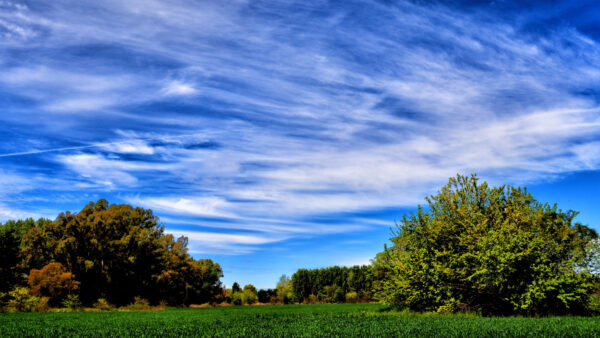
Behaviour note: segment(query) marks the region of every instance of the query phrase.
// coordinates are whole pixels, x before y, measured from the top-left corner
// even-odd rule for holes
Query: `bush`
[[[133,303],[132,303],[125,307],[126,308],[124,309],[137,311],[142,310],[147,310],[152,309],[148,300],[143,298],[140,296],[135,296],[134,299]]]
[[[242,299],[244,304],[246,304],[250,305],[256,303],[257,299],[257,297],[256,293],[253,293],[252,290],[246,289],[245,288],[242,292]]]
[[[82,304],[78,296],[74,294],[71,294],[66,296],[66,297],[62,302],[63,307],[69,309],[69,310],[74,311],[78,310],[82,308]]]
[[[114,308],[107,300],[103,298],[99,298],[94,304],[94,308],[103,311],[108,311],[114,309]]]
[[[74,278],[73,274],[67,271],[65,267],[62,264],[54,262],[55,263],[49,263],[40,270],[34,269],[31,270],[28,280],[31,294],[37,297],[48,297],[49,304],[56,306],[69,294],[79,288],[79,283]]]
[[[354,303],[358,302],[358,294],[355,292],[348,292],[345,297],[345,301],[348,303]]]
[[[240,292],[233,292],[231,299],[232,299],[231,303],[234,305],[241,305],[243,304],[243,300],[242,293]]]
[[[24,287],[17,287],[8,293],[9,300],[8,300],[6,308],[8,312],[35,312],[38,308],[38,302],[40,301],[38,298],[31,295],[29,289]]]
[[[595,231],[580,224],[571,224],[577,213],[573,211],[564,212],[556,207],[539,203],[524,189],[503,186],[492,188],[485,183],[479,184],[476,176],[466,177],[460,175],[453,179],[436,195],[427,198],[429,207],[427,212],[421,206],[416,213],[403,218],[391,241],[393,245],[378,255],[375,262],[377,279],[377,297],[389,304],[406,304],[411,310],[448,312],[475,311],[484,314],[513,314],[536,315],[578,313],[586,312],[593,286],[588,245],[599,236]]]
[[[596,294],[590,297],[590,300],[589,307],[593,314],[598,315],[600,314],[600,295]]]
[[[303,303],[306,304],[318,304],[319,302],[319,300],[317,296],[313,294],[311,294],[306,298],[304,299]]]

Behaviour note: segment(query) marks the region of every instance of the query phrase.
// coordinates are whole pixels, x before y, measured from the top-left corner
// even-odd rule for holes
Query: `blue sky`
[[[600,174],[600,17],[597,1],[170,1],[22,1],[0,0],[0,220],[41,216],[54,218],[61,210],[79,211],[87,202],[106,197],[111,203],[129,203],[153,209],[169,232],[187,236],[194,257],[210,257],[223,265],[227,286],[234,281],[272,288],[281,274],[292,274],[298,268],[365,263],[382,249],[393,223],[444,184],[451,175],[475,173],[492,184],[527,185],[537,198],[583,212],[577,219],[598,229]]]

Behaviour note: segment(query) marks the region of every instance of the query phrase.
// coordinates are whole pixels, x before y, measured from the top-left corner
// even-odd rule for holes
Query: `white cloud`
[[[168,85],[163,88],[163,92],[167,95],[188,95],[196,93],[196,89],[190,84],[185,83],[178,81],[171,81]]]
[[[284,241],[288,237],[271,237],[262,235],[244,234],[217,233],[171,230],[166,230],[167,233],[170,233],[177,237],[184,236],[188,238],[190,244],[189,248],[191,253],[206,254],[217,254],[237,255],[250,253],[260,249],[260,245],[269,244]]]
[[[151,209],[165,212],[171,214],[183,214],[200,216],[219,217],[234,217],[234,215],[227,213],[223,209],[231,205],[228,202],[221,198],[216,197],[194,198],[175,198],[159,197],[157,198],[146,198],[142,199],[138,198],[130,198],[131,203],[138,204]]]
[[[104,148],[109,151],[119,153],[127,153],[142,154],[149,155],[154,154],[154,148],[148,145],[145,141],[141,140],[137,140],[133,140],[123,141],[110,143],[106,144]]]

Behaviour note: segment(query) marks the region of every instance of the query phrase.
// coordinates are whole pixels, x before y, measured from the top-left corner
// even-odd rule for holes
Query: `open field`
[[[214,336],[225,337],[256,336],[479,336],[514,336],[519,337],[550,336],[600,336],[600,319],[580,317],[522,318],[488,318],[464,316],[416,315],[379,311],[384,308],[378,304],[339,304],[329,305],[248,306],[186,309],[172,309],[161,311],[135,312],[97,312],[0,314],[0,337],[25,336],[111,336],[115,337],[130,336]]]

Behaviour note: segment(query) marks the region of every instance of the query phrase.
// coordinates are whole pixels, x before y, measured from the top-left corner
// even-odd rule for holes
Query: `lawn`
[[[512,337],[567,336],[600,336],[600,318],[587,317],[509,318],[486,318],[469,316],[415,315],[383,311],[380,304],[340,304],[332,305],[241,306],[233,307],[170,309],[161,311],[133,312],[82,312],[60,313],[26,313],[0,314],[0,337],[25,336],[111,336],[115,337],[132,336],[186,336],[211,336],[228,337],[251,336],[437,336],[508,336]]]

